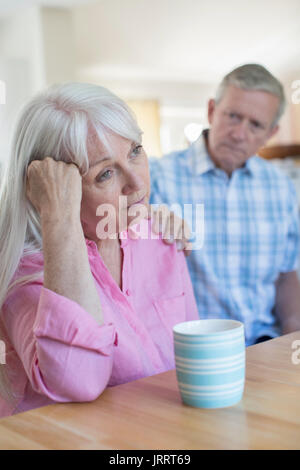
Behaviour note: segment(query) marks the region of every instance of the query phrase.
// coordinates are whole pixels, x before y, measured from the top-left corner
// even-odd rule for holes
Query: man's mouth
[[[245,153],[243,149],[237,148],[236,146],[225,143],[221,145],[226,148],[235,154],[238,153],[240,156],[240,154],[244,155],[244,153]]]

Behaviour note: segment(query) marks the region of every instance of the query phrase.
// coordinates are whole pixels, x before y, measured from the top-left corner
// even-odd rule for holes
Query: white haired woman
[[[183,253],[176,250],[176,246],[163,243],[161,237],[152,237],[151,221],[144,218],[130,232],[128,228],[139,205],[148,206],[150,186],[147,157],[141,145],[141,132],[125,103],[106,89],[92,84],[70,83],[52,87],[29,102],[24,109],[16,127],[11,157],[1,186],[0,243],[1,272],[0,277],[1,337],[6,349],[6,364],[1,366],[1,382],[0,417],[56,402],[89,401],[96,399],[105,388],[174,368],[172,328],[177,322],[199,318]]]

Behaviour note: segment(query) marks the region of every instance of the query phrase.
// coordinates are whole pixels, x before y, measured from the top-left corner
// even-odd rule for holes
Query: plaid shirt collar
[[[206,142],[209,130],[205,129],[200,136],[190,147],[188,151],[187,159],[192,172],[194,174],[200,175],[210,171],[215,171],[219,170],[215,164],[212,160],[208,152]],[[243,172],[253,175],[258,168],[259,170],[259,165],[257,161],[257,157],[258,156],[254,155],[247,160],[243,168],[242,167]]]

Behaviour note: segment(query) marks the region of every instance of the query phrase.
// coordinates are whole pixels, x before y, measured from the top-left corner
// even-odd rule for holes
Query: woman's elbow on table
[[[46,396],[56,402],[88,402],[93,401],[100,396],[105,389],[109,381],[111,374],[113,362],[113,351],[108,355],[104,355],[97,351],[86,351],[81,348],[71,346],[61,345],[60,348],[66,350],[50,357],[47,350],[40,345],[39,350],[33,362],[31,374],[31,381],[33,389],[37,392]]]

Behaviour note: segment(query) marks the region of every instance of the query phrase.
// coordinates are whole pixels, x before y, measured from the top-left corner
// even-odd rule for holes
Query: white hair
[[[42,271],[18,279],[11,283],[22,256],[42,251],[41,225],[39,215],[26,196],[26,185],[27,169],[31,161],[43,159],[48,156],[69,163],[73,161],[84,175],[89,169],[87,146],[88,133],[92,129],[96,132],[101,142],[109,148],[108,133],[113,133],[141,144],[141,132],[131,111],[123,101],[104,87],[83,83],[66,83],[55,85],[33,98],[22,110],[14,133],[10,158],[2,178],[0,192],[0,257],[1,261],[0,284],[0,313],[5,300],[14,288],[40,277],[44,273]],[[4,372],[4,364],[0,368],[0,394],[7,397],[9,394]]]
[[[246,64],[236,68],[226,75],[221,82],[217,90],[215,100],[217,105],[223,97],[228,86],[232,85],[245,90],[251,90],[264,91],[278,97],[279,101],[279,105],[276,114],[272,123],[272,128],[276,125],[284,112],[286,103],[284,91],[283,87],[279,81],[264,67],[258,64]]]

